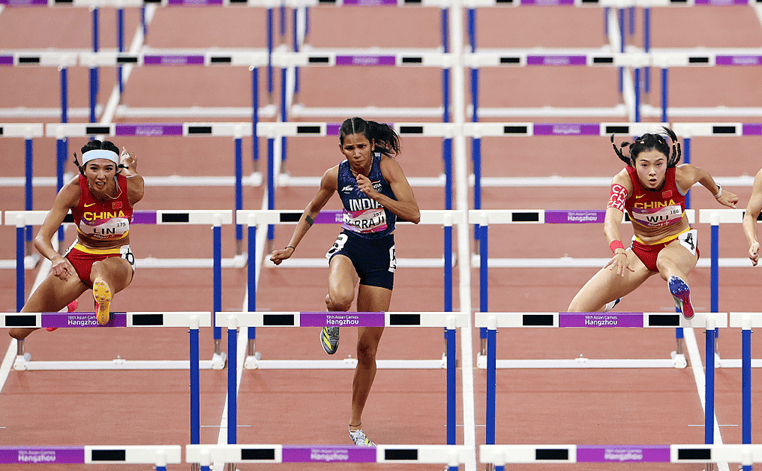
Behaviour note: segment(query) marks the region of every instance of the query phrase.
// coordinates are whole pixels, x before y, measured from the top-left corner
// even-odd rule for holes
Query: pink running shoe
[[[73,312],[77,309],[78,305],[78,300],[75,299],[67,305],[67,312]],[[59,328],[53,327],[47,327],[46,330],[51,332],[56,330]]]
[[[668,281],[668,286],[676,305],[680,310],[686,319],[692,319],[694,316],[694,311],[690,299],[690,290],[687,284],[683,280],[676,276],[671,276]]]

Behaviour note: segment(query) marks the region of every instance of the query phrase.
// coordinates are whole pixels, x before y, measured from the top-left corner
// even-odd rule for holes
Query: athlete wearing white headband
[[[94,149],[86,152],[82,154],[83,160],[83,165],[87,164],[89,161],[97,159],[103,159],[111,161],[118,166],[119,164],[119,156],[114,152],[109,150],[101,149]]]

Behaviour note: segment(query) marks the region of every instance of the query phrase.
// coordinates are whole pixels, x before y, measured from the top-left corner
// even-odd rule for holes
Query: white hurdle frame
[[[237,336],[239,327],[323,327],[332,326],[405,327],[409,328],[422,327],[444,327],[447,347],[442,366],[446,367],[447,429],[447,443],[454,446],[456,439],[456,356],[455,352],[456,330],[460,327],[463,333],[470,323],[469,314],[449,312],[340,312],[272,312],[268,313],[246,312],[237,313],[225,312],[215,312],[215,326],[220,327],[226,326],[228,330],[228,356],[230,364],[228,371],[228,395],[227,438],[228,444],[236,444],[238,377],[237,368],[232,367],[237,364]],[[378,367],[382,367],[381,360],[376,360]]]
[[[150,211],[136,210],[133,214],[133,224],[150,224],[172,225],[181,224],[202,225],[211,224],[213,231],[213,244],[214,256],[212,261],[213,275],[213,310],[218,312],[221,308],[222,287],[221,276],[222,265],[221,252],[221,227],[224,223],[229,225],[233,223],[233,215],[231,210],[160,210]],[[5,211],[5,225],[16,225],[17,236],[17,311],[22,310],[26,297],[24,285],[23,270],[18,268],[23,257],[23,233],[26,225],[41,225],[47,215],[48,211]],[[210,362],[203,362],[204,368],[221,369],[225,366],[225,355],[221,350],[221,329],[214,328],[214,353]],[[18,342],[18,355],[22,356],[26,355],[24,348],[24,340]],[[64,220],[64,224],[73,222],[69,213]]]

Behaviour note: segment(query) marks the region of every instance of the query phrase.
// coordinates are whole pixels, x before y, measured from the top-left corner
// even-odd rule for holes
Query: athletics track
[[[689,369],[514,369],[497,371],[497,443],[653,444],[703,443],[703,414],[693,370]],[[0,394],[0,445],[188,444],[187,371],[10,371]],[[345,444],[352,370],[248,370],[243,373],[238,398],[238,443]],[[364,416],[365,429],[377,443],[445,443],[444,371],[433,370],[379,370]],[[436,108],[441,105],[441,70],[416,68],[302,68],[299,101],[307,107],[395,106]],[[611,107],[619,103],[615,68],[482,69],[481,107]],[[605,137],[483,138],[484,175],[494,177],[610,177],[621,168]],[[480,48],[598,48],[607,44],[601,8],[525,7],[479,9],[476,45]],[[435,8],[320,8],[312,9],[309,41],[313,47],[438,47],[440,11]],[[498,334],[498,358],[667,358],[675,348],[674,331],[658,330],[524,330]],[[250,106],[251,85],[245,68],[133,68],[122,100],[132,108]],[[182,329],[62,329],[54,333],[36,332],[26,343],[33,360],[187,359],[187,339]],[[263,8],[157,8],[145,42],[153,48],[265,47]],[[753,6],[654,9],[653,48],[760,48],[762,27]],[[490,311],[562,311],[595,268],[494,268],[490,276]],[[129,137],[114,139],[138,154],[143,176],[230,176],[233,171],[231,138],[178,137],[149,138]],[[602,258],[608,256],[600,225],[491,226],[491,258]],[[212,310],[211,268],[139,268],[133,284],[112,303],[115,311]],[[90,14],[86,8],[5,8],[0,13],[0,49],[90,48]],[[671,69],[670,105],[676,107],[762,107],[758,67]],[[256,304],[261,311],[322,310],[327,274],[326,268],[261,268]],[[607,189],[600,187],[485,187],[481,200],[484,209],[602,209]],[[211,231],[205,226],[136,226],[131,243],[137,258],[212,258]],[[755,174],[761,137],[694,138],[692,161],[720,179]],[[59,106],[59,75],[55,68],[0,68],[4,91],[0,108],[54,109]],[[401,268],[397,274],[392,311],[442,311],[442,268]],[[232,209],[232,187],[149,186],[138,209]],[[264,359],[326,359],[316,343],[317,329],[259,329],[257,347]],[[437,359],[444,349],[441,329],[386,329],[378,359]],[[316,176],[339,161],[335,137],[289,139],[286,168],[292,176]],[[201,370],[201,443],[216,443],[223,436],[227,370]],[[717,369],[716,413],[723,443],[740,443],[740,369]],[[753,312],[758,304],[759,276],[750,268],[722,268],[720,283],[720,311]],[[463,425],[465,405],[473,408],[472,424],[458,427],[457,443],[484,443],[485,371],[472,369],[473,395],[458,370],[458,424]],[[442,173],[440,138],[404,138],[400,162],[408,177],[437,177]],[[396,233],[399,258],[441,258],[441,228],[401,226]],[[674,308],[662,281],[653,278],[618,306],[622,311],[669,312]],[[246,300],[246,269],[225,267],[222,272],[222,311],[240,311]],[[74,67],[69,74],[71,122],[87,122],[87,70]],[[464,273],[455,268],[454,309],[479,310],[479,269],[471,268],[465,294],[459,287]],[[0,139],[2,177],[23,177],[22,139]],[[299,247],[298,257],[320,258],[335,237],[336,227],[315,226]],[[35,177],[54,177],[55,139],[34,139]],[[744,258],[747,246],[738,224],[722,228],[721,257]],[[277,190],[277,209],[302,209],[315,190],[291,185]],[[709,311],[709,269],[699,267],[690,277],[696,311]],[[0,269],[0,310],[14,312],[15,270]],[[444,209],[442,187],[415,187],[421,209]],[[247,121],[243,118],[163,117],[117,117],[115,122]],[[723,358],[740,358],[740,331],[722,330],[719,349]],[[23,188],[1,186],[1,211],[22,210]],[[101,9],[101,48],[113,48],[114,11]],[[524,117],[521,122],[627,122],[626,118]],[[0,260],[12,260],[16,238],[12,227],[2,226]],[[710,117],[697,115],[669,121],[761,122],[762,116]],[[55,191],[49,184],[34,190],[34,209],[49,210]],[[243,208],[262,209],[265,188],[245,187]],[[99,102],[104,104],[115,81],[114,68],[103,68]],[[236,256],[234,229],[224,225],[222,258]],[[353,355],[354,329],[343,329],[338,358]],[[139,23],[137,9],[126,10],[127,46]],[[211,358],[212,332],[201,329],[201,360]],[[708,224],[698,224],[700,247],[707,258],[710,251]],[[700,188],[691,200],[694,208],[717,207]],[[276,227],[274,246],[286,244],[292,226]],[[5,122],[57,122],[56,116],[1,119]],[[724,185],[746,203],[751,187]],[[480,335],[473,329],[472,358],[460,365],[475,364]],[[392,122],[441,120],[365,115]],[[703,357],[703,331],[695,328],[696,350]],[[757,411],[760,376],[754,372],[754,406]],[[33,285],[38,270],[26,271],[27,288]],[[244,176],[255,171],[250,159],[244,158]],[[80,310],[91,310],[87,294],[80,299]],[[83,138],[70,140],[69,153],[83,144]],[[658,108],[658,90],[645,101]],[[335,118],[293,118],[304,121],[340,121]],[[0,336],[0,353],[9,347],[9,338]],[[755,442],[762,432],[758,421],[752,425]],[[683,469],[674,465],[654,465],[648,469]],[[260,139],[260,153],[265,156],[266,140]],[[270,103],[263,88],[259,102]],[[515,465],[511,469],[533,469],[537,466]],[[251,138],[244,138],[244,149],[251,149]],[[337,198],[326,209],[339,209]]]

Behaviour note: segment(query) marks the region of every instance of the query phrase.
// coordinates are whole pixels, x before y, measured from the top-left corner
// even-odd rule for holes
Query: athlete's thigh
[[[681,244],[680,241],[674,241],[662,249],[657,256],[657,265],[665,261],[671,262],[673,264],[682,272],[686,274],[690,273],[696,266],[698,259],[698,255]]]
[[[118,292],[124,289],[131,283],[133,275],[133,271],[132,267],[128,261],[119,257],[110,257],[94,263],[91,273],[91,282],[93,282],[98,273],[105,272],[110,282],[110,286],[114,292]]]
[[[62,280],[50,273],[36,290],[32,293],[22,309],[25,312],[53,312],[58,311],[77,298],[88,289],[80,280],[75,273],[70,275],[66,281]]]
[[[577,294],[572,302],[572,308],[585,311],[592,311],[602,308],[606,303],[622,297],[633,291],[655,272],[649,271],[642,262],[630,249],[626,252],[631,270],[626,269],[624,276],[617,274],[615,270],[605,267],[599,270],[583,287]]]
[[[332,256],[329,266],[329,290],[336,292],[353,292],[359,278],[351,260],[346,256],[340,254]]]

